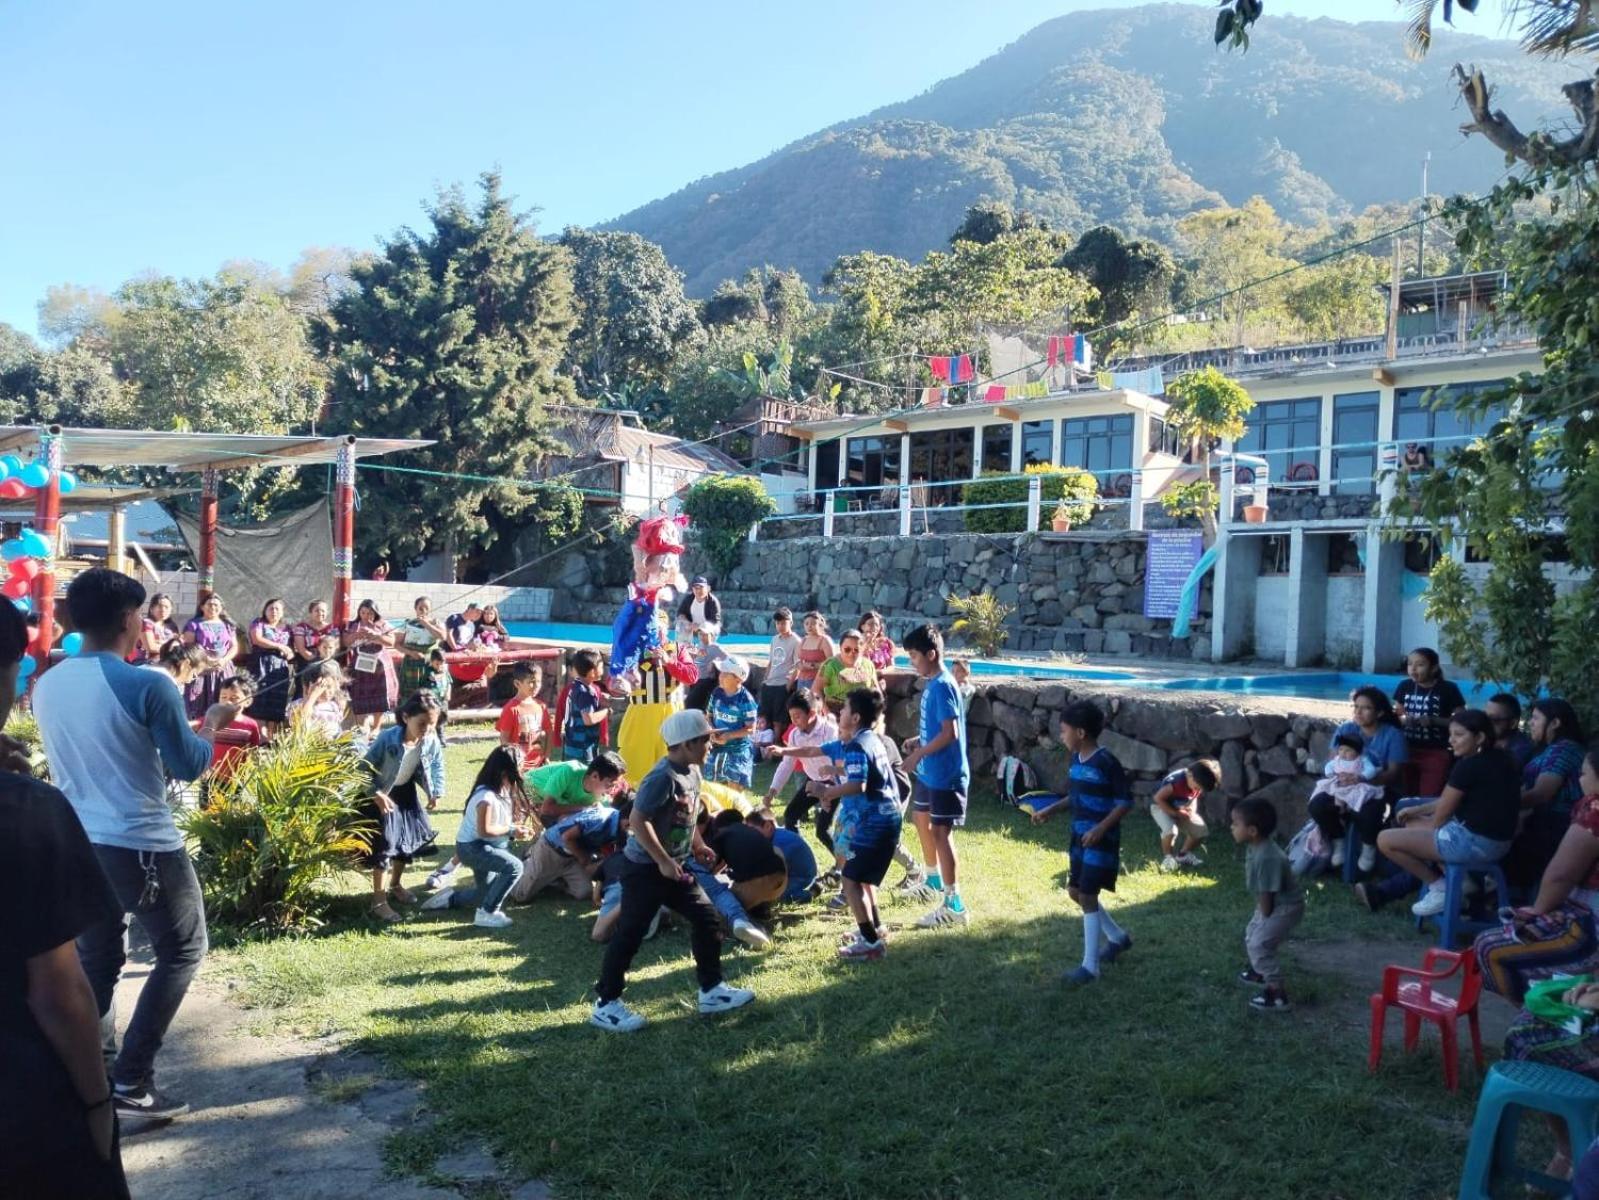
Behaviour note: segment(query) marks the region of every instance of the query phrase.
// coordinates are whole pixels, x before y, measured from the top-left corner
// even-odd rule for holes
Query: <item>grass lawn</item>
[[[1477,1088],[1469,1066],[1460,1097],[1443,1091],[1435,1037],[1407,1059],[1394,1046],[1378,1077],[1365,1073],[1366,1000],[1383,962],[1419,962],[1425,944],[1396,916],[1369,917],[1336,885],[1316,890],[1289,956],[1293,1014],[1254,1014],[1236,980],[1250,900],[1242,888],[1240,854],[1219,830],[1204,871],[1167,877],[1155,871],[1156,830],[1143,812],[1129,816],[1120,889],[1107,903],[1137,944],[1088,989],[1064,991],[1055,977],[1080,957],[1082,928],[1064,893],[1066,824],[1034,828],[981,791],[959,841],[972,926],[966,931],[898,931],[882,963],[840,965],[833,950],[850,921],[815,910],[783,926],[764,956],[728,944],[726,975],[760,997],[745,1011],[711,1022],[693,1011],[693,969],[681,926],[644,945],[626,996],[651,1022],[634,1036],[608,1035],[585,1024],[602,950],[590,941],[588,906],[549,894],[514,912],[513,929],[477,931],[465,913],[418,914],[382,931],[366,920],[355,874],[330,926],[317,937],[235,945],[213,961],[270,1020],[310,1031],[341,1030],[426,1086],[438,1125],[396,1138],[390,1153],[397,1168],[425,1176],[436,1156],[475,1136],[524,1174],[549,1179],[560,1197],[1039,1197],[1452,1197]],[[484,743],[449,748],[452,804],[434,820],[447,841]],[[888,905],[891,926],[908,926],[921,909]]]

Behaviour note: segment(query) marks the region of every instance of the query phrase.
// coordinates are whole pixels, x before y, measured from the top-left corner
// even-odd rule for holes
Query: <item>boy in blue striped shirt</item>
[[[1104,713],[1092,702],[1080,701],[1069,704],[1061,716],[1061,736],[1070,756],[1069,791],[1072,817],[1068,894],[1084,913],[1084,957],[1080,966],[1060,976],[1064,983],[1085,984],[1099,979],[1101,961],[1107,963],[1132,946],[1131,938],[1100,905],[1100,891],[1114,891],[1119,867],[1120,824],[1133,805],[1130,788],[1124,769],[1111,752],[1097,744],[1104,727]],[[1050,808],[1033,816],[1034,824],[1043,823],[1058,809]]]

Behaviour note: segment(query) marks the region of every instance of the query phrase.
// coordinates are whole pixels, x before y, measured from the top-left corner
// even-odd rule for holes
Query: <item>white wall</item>
[[[1282,662],[1286,654],[1290,595],[1288,574],[1260,576],[1256,582],[1254,635],[1255,656],[1261,659]]]
[[[1362,574],[1331,574],[1326,579],[1327,598],[1324,655],[1329,666],[1359,668],[1362,652],[1366,576]]]
[[[428,596],[437,615],[458,612],[467,598],[479,604],[496,604],[504,621],[549,621],[553,594],[552,589],[485,585],[356,580],[352,591],[352,606],[370,598],[387,619],[399,619],[411,616],[417,596]],[[197,576],[192,572],[164,572],[158,585],[141,571],[140,578],[148,588],[173,595],[176,611],[186,619],[195,609],[198,593]],[[290,613],[291,621],[301,614]]]

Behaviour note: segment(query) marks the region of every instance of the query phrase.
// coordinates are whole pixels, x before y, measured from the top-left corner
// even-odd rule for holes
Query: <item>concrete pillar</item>
[[[108,517],[108,542],[107,565],[111,570],[124,571],[126,557],[125,510],[119,505],[112,505]]]
[[[1289,600],[1285,660],[1285,667],[1306,667],[1322,658],[1325,652],[1327,583],[1330,540],[1328,536],[1307,535],[1303,526],[1295,525],[1290,535]]]
[[[1041,480],[1039,476],[1033,475],[1027,479],[1027,531],[1034,532],[1039,531],[1041,520]]]
[[[907,537],[911,536],[912,520],[912,492],[910,487],[902,485],[898,490],[899,532],[901,537]]]
[[[1232,524],[1235,510],[1235,486],[1236,464],[1229,452],[1229,456],[1221,461],[1219,469],[1219,508],[1217,520],[1218,530],[1223,529]]]
[[[1145,526],[1143,473],[1141,469],[1135,468],[1131,474],[1131,486],[1129,496],[1128,528],[1132,531],[1142,531]]]
[[[1218,535],[1219,554],[1213,575],[1212,659],[1216,662],[1240,657],[1253,645],[1256,586],[1259,575],[1264,538],[1257,536],[1249,536],[1221,531]]]
[[[1383,539],[1380,535],[1381,525],[1375,522],[1368,525],[1364,534],[1366,540],[1365,585],[1363,615],[1362,671],[1372,673],[1396,669],[1402,657],[1401,628],[1404,552],[1403,543]]]

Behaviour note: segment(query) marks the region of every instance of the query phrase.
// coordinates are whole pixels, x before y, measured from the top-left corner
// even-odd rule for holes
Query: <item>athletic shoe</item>
[[[876,961],[885,957],[886,948],[881,941],[867,942],[858,933],[853,939],[838,948],[837,954],[840,959],[848,961]]]
[[[1162,859],[1159,865],[1159,870],[1164,873],[1169,873],[1178,870],[1179,866],[1179,861],[1177,857],[1168,853]]]
[[[951,926],[966,927],[969,923],[969,911],[964,909],[958,911],[950,908],[947,901],[936,906],[916,922],[916,928],[929,929]]]
[[[1359,871],[1363,873],[1368,873],[1376,866],[1377,853],[1376,846],[1362,846],[1357,863]]]
[[[842,895],[842,893],[836,893],[828,899],[826,906],[827,911],[832,912],[838,912],[844,910],[848,907],[847,902]]]
[[[772,942],[766,932],[749,920],[739,919],[733,924],[733,931],[735,938],[748,947],[755,949],[767,949]]]
[[[1133,943],[1130,935],[1119,941],[1107,938],[1107,943],[1101,951],[1099,960],[1103,963],[1112,963],[1123,953],[1131,949]]]
[[[436,911],[447,909],[450,905],[450,901],[454,893],[454,888],[446,886],[435,892],[422,902],[419,908],[423,911]]]
[[[1099,979],[1099,975],[1084,966],[1080,965],[1078,967],[1062,973],[1060,977],[1060,982],[1071,985],[1082,985],[1094,982]]]
[[[506,914],[499,911],[488,911],[480,908],[475,913],[473,923],[475,927],[496,929],[510,927],[514,921]]]
[[[596,1001],[591,1011],[589,1019],[590,1024],[611,1032],[625,1033],[637,1031],[646,1025],[646,1018],[630,1010],[619,998],[606,1003]]]
[[[446,863],[435,870],[426,878],[426,886],[430,889],[438,889],[448,882],[453,876],[458,868],[458,864]]]
[[[1345,860],[1345,838],[1341,836],[1333,842],[1330,865],[1334,869],[1342,868]]]
[[[941,897],[941,889],[935,889],[930,885],[924,872],[919,869],[913,872],[907,872],[905,876],[894,889],[895,894],[902,899],[925,901]]]
[[[113,1106],[120,1116],[138,1118],[151,1121],[163,1121],[175,1119],[189,1112],[189,1105],[182,1100],[163,1094],[152,1086],[126,1087],[117,1084],[113,1090]]]
[[[1269,988],[1249,1000],[1252,1010],[1266,1012],[1286,1012],[1291,1011],[1291,1004],[1284,992]]]
[[[1261,987],[1265,982],[1264,976],[1250,968],[1238,972],[1237,979],[1240,984],[1257,987]]]
[[[1185,852],[1176,856],[1176,862],[1180,867],[1196,868],[1203,865],[1203,860],[1198,856],[1192,852]]]
[[[701,990],[698,994],[699,1013],[706,1015],[712,1015],[734,1010],[749,1004],[755,999],[755,994],[752,990],[730,987],[724,981],[709,990]]]
[[[1443,912],[1446,904],[1446,893],[1443,887],[1428,886],[1419,900],[1412,905],[1411,910],[1412,914],[1417,917],[1427,917],[1439,915]]]

